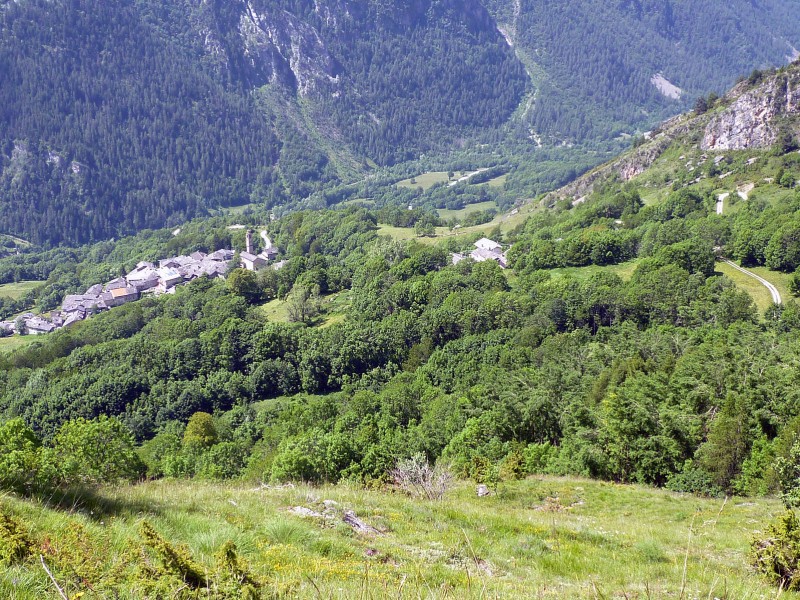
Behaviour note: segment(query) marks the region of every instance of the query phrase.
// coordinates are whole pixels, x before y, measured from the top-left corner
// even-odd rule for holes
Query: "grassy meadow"
[[[464,237],[478,233],[486,235],[498,226],[502,232],[508,232],[524,222],[530,214],[536,210],[535,206],[530,203],[509,212],[499,214],[490,222],[480,225],[451,229],[447,227],[436,227],[434,236],[418,236],[413,228],[405,228],[382,224],[378,224],[378,234],[388,236],[396,240],[404,240],[415,239],[421,243],[432,245],[446,238],[455,238]],[[470,206],[482,206],[482,203]]]
[[[11,352],[19,348],[26,346],[35,340],[36,336],[25,336],[13,335],[6,337],[0,338],[0,354]]]
[[[22,281],[20,282],[12,283],[0,285],[0,297],[7,297],[14,300],[18,300],[25,296],[29,292],[44,284],[44,281]]]
[[[474,212],[485,211],[491,209],[497,209],[497,204],[493,201],[488,201],[486,202],[470,204],[461,209],[456,210],[452,209],[438,209],[438,213],[441,218],[446,220],[453,219],[459,220]]]
[[[585,267],[572,267],[558,268],[549,270],[552,276],[556,277],[571,276],[581,280],[584,280],[596,273],[605,272],[613,273],[619,276],[622,280],[626,282],[630,280],[638,264],[638,260],[633,260],[624,263],[602,266],[592,265]]]
[[[96,494],[68,497],[58,504],[24,501],[8,495],[0,499],[0,511],[21,521],[37,547],[26,561],[0,572],[0,598],[29,600],[59,597],[38,559],[41,552],[68,598],[156,598],[147,594],[134,563],[153,559],[142,550],[141,525],[144,520],[172,544],[184,544],[194,561],[211,569],[220,546],[232,540],[252,576],[264,583],[265,597],[304,598],[456,598],[772,598],[778,595],[749,567],[747,553],[752,536],[782,509],[777,501],[762,499],[706,499],[648,488],[569,478],[534,478],[505,484],[487,498],[476,498],[474,485],[460,482],[441,501],[413,500],[402,494],[341,485],[333,487],[227,485],[198,482],[156,481],[128,487],[100,489]],[[352,511],[376,531],[358,534],[342,520],[345,511]],[[164,598],[195,597],[178,588]],[[784,598],[800,597],[786,592]]]
[[[427,172],[412,178],[406,179],[401,181],[396,184],[399,187],[415,188],[420,187],[424,190],[426,190],[438,183],[446,183],[449,181],[448,172]]]
[[[733,281],[738,288],[747,292],[753,299],[760,315],[763,315],[767,308],[772,305],[772,297],[767,288],[757,280],[737,270],[725,263],[717,262],[715,271],[724,275]],[[783,274],[763,268],[747,268],[775,285],[784,301],[790,298],[786,284],[787,277]]]
[[[339,322],[345,321],[346,313],[350,303],[350,293],[345,291],[320,297],[319,304],[320,313],[317,320],[320,327],[327,327]],[[290,322],[288,306],[288,301],[276,298],[259,306],[260,310],[270,321],[277,322],[286,323]]]

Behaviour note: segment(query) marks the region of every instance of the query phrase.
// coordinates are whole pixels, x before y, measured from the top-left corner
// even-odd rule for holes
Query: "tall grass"
[[[503,484],[496,495],[477,499],[474,486],[461,482],[440,501],[414,500],[389,492],[369,491],[353,486],[271,489],[206,483],[166,481],[100,490],[98,497],[74,504],[43,504],[10,497],[0,498],[0,507],[26,523],[38,544],[51,548],[44,552],[56,578],[71,598],[84,591],[84,598],[142,598],[141,572],[127,566],[141,551],[140,525],[145,518],[171,545],[184,545],[194,561],[212,570],[217,552],[230,540],[251,573],[267,582],[269,594],[294,598],[688,598],[772,598],[778,593],[752,571],[746,557],[751,536],[782,509],[777,501],[762,499],[711,500],[646,488],[564,478],[543,478]],[[35,557],[0,572],[0,598],[33,599],[59,597]],[[379,533],[359,536],[340,519],[344,510],[352,510]],[[65,549],[77,523],[85,533],[83,551]],[[301,518],[288,510],[300,505],[322,516]]]

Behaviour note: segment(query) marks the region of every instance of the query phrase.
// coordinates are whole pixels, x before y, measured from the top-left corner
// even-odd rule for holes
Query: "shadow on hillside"
[[[90,487],[76,487],[72,488],[55,490],[48,494],[39,497],[40,502],[45,506],[52,509],[81,514],[97,522],[110,517],[134,517],[148,515],[155,515],[161,512],[160,502],[144,502],[102,493],[98,490]]]

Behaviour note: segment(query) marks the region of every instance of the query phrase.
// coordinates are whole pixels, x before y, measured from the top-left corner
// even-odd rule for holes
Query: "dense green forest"
[[[151,297],[119,307],[0,355],[0,412],[10,425],[8,444],[32,443],[22,454],[34,467],[8,466],[7,485],[23,491],[69,484],[76,476],[47,461],[66,427],[72,437],[98,418],[139,447],[123,476],[245,478],[267,481],[384,482],[396,460],[419,455],[482,482],[531,473],[574,474],[704,493],[782,493],[790,504],[800,495],[796,470],[798,418],[794,387],[800,309],[791,296],[800,294],[800,159],[788,112],[778,123],[786,133],[768,148],[720,152],[700,149],[708,121],[734,110],[735,96],[707,101],[659,138],[638,143],[621,161],[587,175],[580,200],[563,192],[512,208],[489,182],[508,174],[502,161],[453,186],[457,173],[439,173],[426,190],[411,184],[388,187],[345,208],[293,211],[276,219],[268,209],[187,222],[179,230],[147,230],[131,237],[76,247],[41,248],[19,244],[0,258],[0,285],[35,281],[0,304],[4,319],[32,306],[42,313],[56,308],[65,296],[130,271],[139,261],[224,248],[244,249],[245,228],[263,229],[280,250],[281,269],[233,270],[226,281],[198,279],[166,297]],[[744,276],[719,258],[731,258],[778,283],[784,301],[771,304]],[[477,239],[487,235],[504,245],[503,262],[454,261],[453,252],[468,255]],[[736,93],[795,77],[796,67],[760,74]],[[613,167],[654,153],[648,168],[627,182]],[[480,210],[461,210],[479,201]]]
[[[10,568],[0,587],[24,598],[46,595],[61,580],[71,591],[139,597],[281,597],[336,584],[340,598],[353,596],[356,558],[373,559],[387,595],[402,596],[404,582],[390,577],[418,552],[420,530],[432,530],[431,547],[447,538],[452,550],[422,558],[426,575],[447,590],[471,590],[473,573],[453,579],[452,557],[469,556],[488,584],[513,598],[515,581],[488,571],[482,556],[515,556],[524,557],[515,570],[543,569],[554,582],[587,580],[593,568],[607,576],[620,548],[643,570],[607,582],[614,590],[655,576],[659,590],[686,584],[689,572],[701,598],[716,587],[722,555],[739,590],[751,577],[744,556],[765,580],[757,585],[796,589],[800,495],[800,412],[796,386],[800,361],[800,157],[790,112],[764,125],[778,128],[771,147],[707,152],[700,147],[710,121],[735,112],[734,96],[705,98],[695,111],[569,187],[528,202],[512,201],[496,180],[521,176],[499,158],[462,182],[470,162],[418,177],[399,167],[370,182],[316,191],[308,200],[314,209],[283,211],[255,208],[82,246],[46,248],[3,237],[0,278],[0,317],[13,320],[22,310],[50,311],[70,294],[126,273],[141,261],[222,248],[244,249],[246,229],[263,230],[279,250],[279,261],[256,272],[233,268],[225,279],[196,279],[170,294],[144,297],[43,336],[0,336],[0,565]],[[796,77],[796,67],[756,75],[736,93],[751,91]],[[664,539],[645,541],[629,515],[644,515],[673,541],[668,559]],[[502,244],[503,255],[477,263],[470,253],[483,236]],[[740,519],[762,529],[746,553]],[[756,278],[727,259],[733,259],[775,284],[775,302]],[[210,529],[223,533],[185,547],[179,540]],[[280,524],[260,527],[266,508],[281,511]],[[593,559],[564,568],[569,551]],[[727,508],[729,495],[763,497]],[[571,514],[581,530],[561,531]],[[622,175],[632,161],[639,161],[637,176]],[[691,536],[676,554],[674,535]],[[478,499],[467,481],[486,486]],[[360,520],[353,505],[381,529]],[[611,487],[607,481],[648,487]],[[456,520],[459,542],[448,533]],[[613,504],[627,524],[616,523]]]
[[[531,73],[537,96],[519,122],[546,139],[566,140],[607,139],[638,128],[645,129],[672,114],[688,109],[699,95],[727,90],[739,75],[764,66],[780,64],[792,59],[800,42],[800,25],[796,18],[796,6],[787,0],[771,0],[755,3],[739,0],[722,4],[708,0],[697,2],[634,0],[611,3],[546,1],[533,3],[504,0],[487,0],[486,4],[506,32]],[[650,81],[658,73],[683,91],[680,99],[666,98]]]
[[[376,3],[358,4],[351,13],[330,21],[314,12],[312,4],[265,2],[250,8],[224,1],[205,4],[174,2],[158,7],[146,2],[32,2],[4,3],[0,15],[0,230],[39,244],[78,244],[153,227],[173,226],[213,209],[252,203],[271,206],[301,199],[343,175],[335,164],[354,160],[347,147],[357,156],[384,164],[415,157],[421,152],[453,145],[456,136],[471,136],[502,124],[515,109],[527,84],[524,71],[478,4],[467,14],[437,4],[418,15],[418,5],[386,12]],[[265,28],[284,18],[289,40],[268,38]],[[300,46],[299,66],[283,55],[292,42]],[[246,34],[240,31],[246,21],[256,31]],[[321,139],[336,138],[334,151]]]
[[[36,244],[73,246],[154,228],[176,227],[188,219],[237,206],[322,208],[342,200],[358,198],[401,205],[410,199],[393,195],[392,183],[435,167],[443,171],[497,167],[509,174],[504,186],[490,198],[474,198],[471,187],[433,190],[413,202],[430,208],[457,207],[477,201],[496,200],[501,207],[561,185],[620,150],[624,136],[688,107],[697,96],[726,86],[754,66],[781,64],[799,43],[796,13],[782,1],[689,10],[688,5],[636,2],[598,6],[578,2],[538,4],[535,10],[521,3],[479,1],[386,3],[370,0],[339,2],[260,0],[246,4],[221,0],[200,3],[178,0],[157,4],[141,0],[29,2],[0,2],[0,232],[18,236]],[[649,80],[658,72],[684,90],[680,101],[663,97]]]

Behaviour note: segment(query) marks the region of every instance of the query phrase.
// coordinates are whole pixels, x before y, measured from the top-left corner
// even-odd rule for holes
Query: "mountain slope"
[[[179,222],[210,207],[238,205],[254,200],[274,204],[306,195],[338,174],[315,137],[341,142],[342,152],[388,164],[500,125],[517,106],[526,85],[525,73],[494,27],[490,17],[477,1],[396,3],[390,9],[379,2],[175,1],[158,5],[134,0],[55,2],[28,0],[0,4],[0,129],[3,141],[0,156],[0,229],[38,242],[81,242]]]
[[[702,109],[680,115],[659,125],[653,133],[640,140],[641,144],[611,161],[593,170],[555,192],[553,196],[580,199],[591,193],[597,185],[612,179],[627,181],[641,179],[657,185],[651,168],[657,161],[661,162],[660,173],[665,169],[677,178],[678,184],[684,185],[698,177],[708,179],[709,173],[698,170],[703,162],[716,159],[707,152],[749,151],[757,160],[764,150],[772,149],[780,156],[800,146],[800,59],[788,66],[776,71],[755,72],[747,79],[734,86],[724,97],[699,103]],[[718,154],[713,175],[721,175],[720,169],[732,163],[728,158]],[[667,178],[659,183],[673,185],[675,180]]]
[[[157,3],[141,0],[25,0],[0,0],[0,231],[43,244],[82,243],[154,227],[173,226],[215,208],[253,203],[270,206],[295,203],[326,187],[360,178],[372,167],[482,146],[495,162],[513,163],[537,150],[530,138],[546,143],[580,142],[596,148],[622,133],[630,133],[687,107],[696,95],[720,88],[758,64],[779,64],[800,45],[800,19],[787,0],[735,1],[725,4],[640,1],[608,5],[580,1],[527,3],[517,0],[409,0],[390,3],[374,0],[173,0]],[[531,191],[520,179],[538,179],[535,160],[531,169],[509,179],[519,197]]]
[[[602,3],[577,0],[567,3],[550,0],[534,3],[517,0],[486,0],[505,35],[528,66],[536,87],[535,97],[520,123],[544,138],[575,141],[604,138],[647,126],[690,107],[695,98],[712,90],[723,93],[739,75],[760,67],[779,65],[796,57],[800,41],[800,24],[795,3],[787,0],[734,0],[724,3],[708,0],[698,2],[642,0]]]

